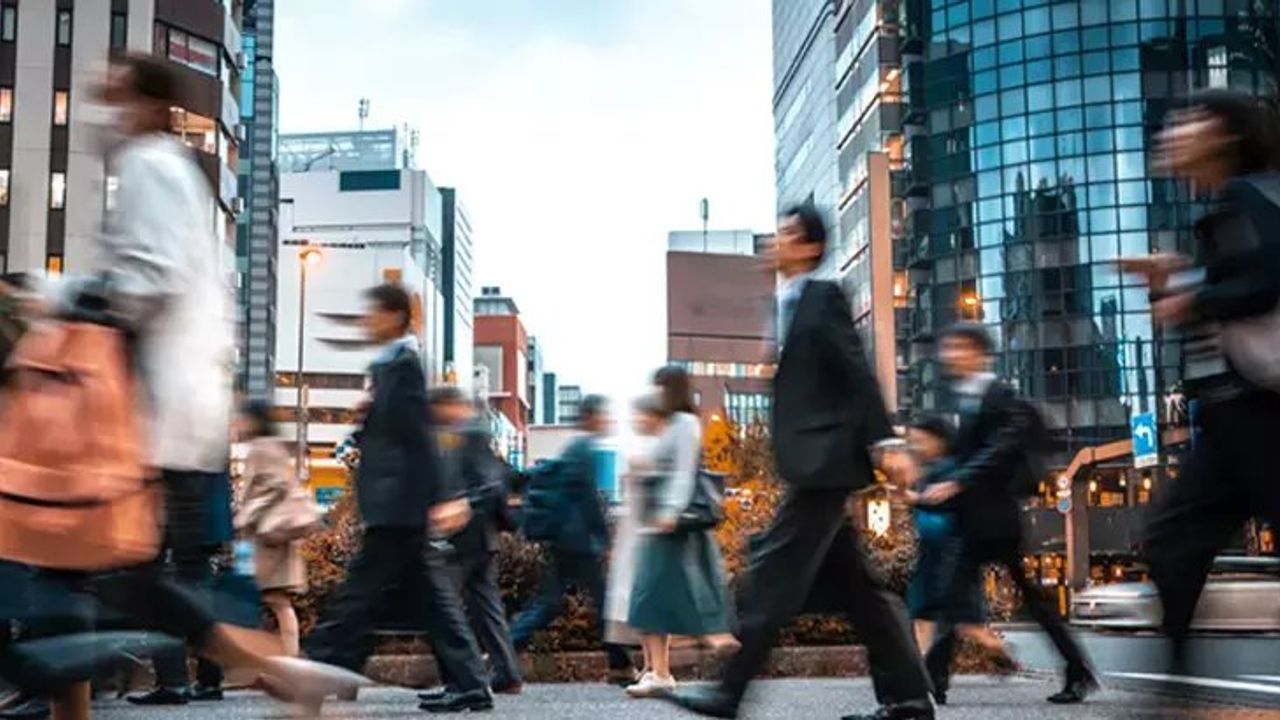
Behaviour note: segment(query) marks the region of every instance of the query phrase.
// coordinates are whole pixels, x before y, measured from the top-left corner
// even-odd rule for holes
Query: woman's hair
[[[249,422],[248,434],[250,438],[269,437],[276,435],[276,427],[271,415],[271,404],[264,399],[249,399],[242,404],[241,413]]]
[[[662,415],[669,416],[678,413],[687,413],[696,414],[697,410],[689,377],[686,371],[673,365],[661,368],[654,375],[653,381],[660,391]]]
[[[1187,97],[1185,105],[1186,109],[1200,109],[1215,117],[1222,125],[1226,133],[1233,138],[1228,161],[1231,175],[1242,175],[1280,169],[1280,133],[1277,129],[1277,112],[1264,100],[1239,91],[1223,89],[1210,89],[1191,94]]]

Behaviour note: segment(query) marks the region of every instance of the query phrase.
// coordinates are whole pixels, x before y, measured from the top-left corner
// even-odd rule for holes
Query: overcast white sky
[[[650,371],[665,360],[665,243],[668,230],[699,228],[698,199],[711,199],[712,228],[772,229],[774,215],[770,0],[280,0],[276,5],[276,68],[281,80],[281,131],[292,132],[354,128],[359,97],[371,98],[370,128],[409,123],[422,131],[418,161],[439,185],[456,186],[476,225],[478,284],[502,286],[520,305],[527,329],[541,341],[547,366],[564,381],[625,398],[641,390]]]

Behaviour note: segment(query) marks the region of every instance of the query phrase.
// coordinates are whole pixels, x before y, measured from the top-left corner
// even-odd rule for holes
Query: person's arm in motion
[[[163,158],[164,162],[156,162],[155,153],[128,152],[122,155],[116,168],[119,179],[116,216],[121,220],[103,236],[104,254],[109,264],[99,275],[84,277],[65,277],[55,284],[55,304],[60,313],[114,324],[136,330],[144,327],[175,297],[184,291],[184,280],[179,271],[183,254],[189,250],[182,244],[198,240],[182,236],[184,231],[174,210],[188,204],[182,189],[193,180],[179,171],[180,158]],[[85,303],[87,297],[98,302]]]
[[[442,535],[453,534],[465,527],[469,517],[466,489],[457,485],[440,470],[435,440],[431,425],[425,377],[417,363],[397,360],[388,367],[384,377],[392,385],[388,394],[394,404],[393,429],[400,435],[398,439],[404,448],[407,466],[415,474],[414,482],[422,483],[427,487],[430,509],[430,523],[434,531]]]
[[[1274,310],[1280,302],[1280,241],[1274,235],[1280,227],[1280,207],[1251,181],[1233,181],[1226,186],[1224,193],[1227,204],[1238,212],[1235,228],[1240,232],[1249,235],[1248,243],[1253,249],[1225,259],[1210,269],[1211,274],[1227,276],[1220,281],[1208,284],[1193,295],[1192,314],[1212,321],[1228,321],[1256,316]]]
[[[684,416],[679,416],[668,432],[673,432],[674,454],[673,465],[656,509],[655,524],[660,530],[671,531],[675,529],[679,516],[688,506],[694,493],[701,450],[700,443],[700,429],[696,422]]]
[[[1009,388],[998,389],[999,397],[994,401],[999,404],[995,411],[998,421],[995,429],[984,438],[980,447],[969,459],[951,472],[946,481],[931,486],[922,494],[925,504],[940,505],[950,500],[958,494],[978,485],[1002,485],[1007,483],[1013,468],[1026,451],[1026,444],[1033,426],[1029,413],[1035,412],[1033,408],[1018,399]]]

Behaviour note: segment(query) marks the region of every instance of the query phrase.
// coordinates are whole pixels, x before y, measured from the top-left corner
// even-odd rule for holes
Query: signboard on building
[[[1159,445],[1158,430],[1155,413],[1151,412],[1135,414],[1131,419],[1131,431],[1134,468],[1146,468],[1159,464]]]

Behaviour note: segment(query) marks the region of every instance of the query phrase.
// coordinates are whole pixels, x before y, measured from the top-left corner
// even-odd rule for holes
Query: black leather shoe
[[[857,714],[844,716],[843,720],[934,720],[935,714],[933,703],[927,700],[923,700],[884,706],[870,714]]]
[[[936,690],[933,694],[935,705],[939,706],[943,706],[947,705],[948,699],[948,691],[944,689],[940,690]]]
[[[424,711],[437,714],[491,711],[494,706],[493,694],[486,688],[465,692],[447,692],[439,701],[422,702],[419,707]]]
[[[185,692],[163,687],[159,687],[145,693],[126,697],[127,701],[137,706],[176,706],[188,704],[188,698]]]
[[[1069,673],[1065,687],[1059,692],[1047,698],[1048,702],[1055,704],[1075,704],[1082,703],[1091,694],[1099,688],[1099,684],[1093,673],[1087,670]]]
[[[712,687],[680,687],[673,692],[664,694],[660,697],[690,712],[707,717],[733,719],[737,717],[738,711],[738,704],[737,700],[718,688]]]
[[[207,702],[222,701],[224,698],[224,691],[222,687],[218,686],[210,686],[199,683],[195,683],[187,690],[186,694],[189,701],[194,702]]]
[[[443,685],[438,687],[429,689],[425,691],[418,693],[417,697],[423,702],[429,702],[433,703],[441,701],[449,694],[449,690]]]
[[[51,713],[49,702],[42,698],[29,698],[25,700],[0,711],[0,719],[7,720],[43,720],[49,717]]]

